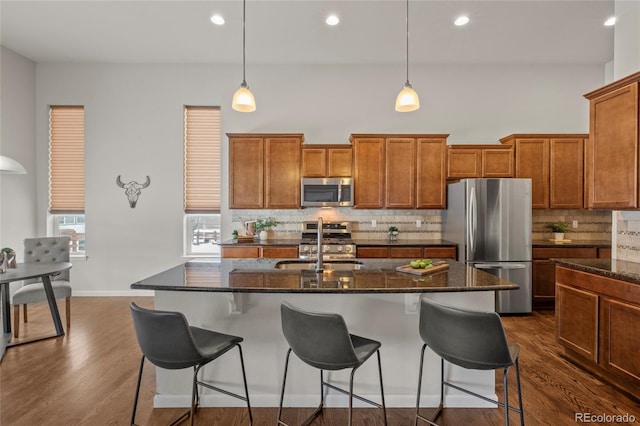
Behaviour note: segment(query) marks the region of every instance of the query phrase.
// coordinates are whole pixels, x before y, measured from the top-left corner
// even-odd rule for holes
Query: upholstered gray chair
[[[524,426],[524,417],[521,392],[518,358],[519,345],[509,344],[499,315],[494,312],[481,312],[464,310],[443,305],[423,298],[421,302],[419,325],[419,333],[424,343],[422,347],[417,392],[415,426],[421,420],[433,425],[443,408],[444,385],[453,388],[505,408],[505,424],[509,425],[509,409],[520,414],[520,424]],[[444,377],[444,360],[450,363],[467,369],[482,370],[503,370],[503,380],[504,402],[495,401],[446,381]],[[420,415],[420,398],[425,347],[427,347],[441,357],[440,403],[434,415],[429,419]],[[508,406],[508,371],[513,365],[515,369],[519,407]]]
[[[24,263],[30,263],[69,262],[69,254],[70,250],[69,237],[43,237],[41,238],[25,238],[24,243]],[[24,323],[28,321],[27,304],[42,302],[48,300],[41,279],[24,280],[24,286],[17,289],[12,298],[12,302],[14,309],[14,337],[19,337],[20,312],[19,306],[23,306]],[[56,300],[64,297],[66,306],[66,326],[70,328],[70,300],[72,293],[69,270],[52,277],[51,282]]]
[[[195,412],[199,405],[198,385],[237,398],[246,402],[248,410],[250,424],[252,424],[252,416],[241,345],[242,338],[192,326],[189,325],[184,315],[179,312],[152,310],[143,308],[131,302],[130,306],[134,326],[138,342],[143,354],[141,360],[131,420],[131,425],[135,425],[135,418],[139,393],[145,358],[158,367],[172,370],[193,367],[193,379],[191,408],[171,424],[176,425],[189,416],[193,426]],[[245,397],[214,386],[209,383],[198,380],[198,373],[200,369],[235,347],[238,347],[244,385]]]
[[[320,404],[316,409],[302,424],[307,425],[321,412],[324,405],[324,386],[345,394],[349,394],[349,409],[348,424],[352,425],[352,401],[354,397],[362,401],[383,409],[384,424],[387,424],[386,408],[385,404],[380,356],[381,342],[350,334],[342,316],[334,313],[317,313],[301,311],[287,303],[282,303],[281,308],[281,318],[283,333],[290,346],[286,356],[282,388],[277,421],[278,425],[287,425],[282,419],[282,411],[289,358],[292,350],[304,363],[320,370]],[[353,393],[353,381],[355,372],[373,353],[377,354],[380,384],[381,404],[366,399]],[[324,381],[323,370],[340,370],[351,368],[349,392]]]

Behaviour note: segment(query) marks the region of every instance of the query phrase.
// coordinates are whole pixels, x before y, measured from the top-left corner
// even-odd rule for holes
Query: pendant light
[[[412,87],[409,80],[409,18],[408,14],[409,4],[409,0],[407,0],[406,3],[406,79],[403,89],[401,90],[396,99],[395,110],[399,112],[408,112],[417,110],[420,106],[418,95]]]
[[[232,108],[237,111],[242,112],[251,112],[255,111],[256,107],[255,99],[246,82],[245,75],[245,51],[246,37],[245,33],[246,21],[246,0],[243,0],[243,79],[239,89],[234,94],[232,102]]]
[[[3,156],[0,155],[0,174],[26,174],[26,170],[19,162],[9,157]]]

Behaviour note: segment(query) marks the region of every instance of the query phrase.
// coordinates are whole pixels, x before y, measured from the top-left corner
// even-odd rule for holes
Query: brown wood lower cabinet
[[[595,362],[598,362],[598,295],[561,284],[557,284],[557,288],[558,306],[556,310],[556,315],[558,320],[557,337],[560,342],[574,351]]]
[[[623,281],[559,266],[556,267],[556,317],[558,342],[563,346],[565,355],[575,362],[598,376],[635,395],[640,395],[640,327],[640,284]]]
[[[224,258],[298,258],[298,246],[245,246],[247,247],[239,246],[223,246],[221,249],[221,257]]]
[[[548,259],[555,258],[594,258],[598,257],[598,249],[594,247],[550,247],[548,248],[533,248],[532,289],[532,304],[534,309],[546,309],[553,308],[555,304],[556,293],[555,288],[556,284],[555,269],[555,264]]]
[[[430,258],[440,258],[457,259],[457,246],[428,247],[422,246],[362,246],[358,245],[356,250],[357,258],[405,258],[409,259]]]

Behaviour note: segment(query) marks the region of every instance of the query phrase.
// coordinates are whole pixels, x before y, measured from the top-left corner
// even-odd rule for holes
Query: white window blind
[[[184,122],[184,208],[186,213],[219,213],[221,201],[221,120],[220,107],[185,106]]]
[[[84,195],[85,189],[84,166],[84,106],[50,106],[49,145],[49,211],[54,214],[67,213],[84,213]]]

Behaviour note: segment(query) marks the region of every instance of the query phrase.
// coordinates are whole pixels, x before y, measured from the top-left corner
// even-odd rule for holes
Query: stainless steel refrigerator
[[[465,179],[448,187],[448,207],[443,216],[443,239],[458,243],[459,261],[520,285],[519,290],[501,291],[496,292],[496,311],[500,313],[519,314],[530,313],[532,300],[531,179]]]

